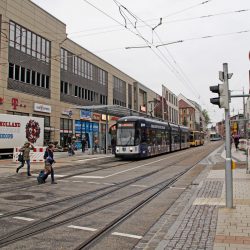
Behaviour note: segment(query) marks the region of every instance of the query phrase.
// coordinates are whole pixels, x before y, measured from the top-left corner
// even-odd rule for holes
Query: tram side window
[[[138,128],[136,128],[135,133],[135,145],[138,145],[140,142],[140,129]]]
[[[166,144],[169,145],[170,143],[169,136],[169,132],[166,132],[165,136],[166,135],[165,139],[166,137]]]
[[[147,142],[147,130],[144,126],[144,128],[141,128],[141,143],[143,143]]]
[[[156,141],[158,145],[162,144],[162,135],[161,130],[156,130]]]

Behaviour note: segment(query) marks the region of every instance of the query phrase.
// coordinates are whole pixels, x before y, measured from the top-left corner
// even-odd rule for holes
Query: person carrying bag
[[[30,169],[30,150],[33,150],[34,148],[34,146],[29,142],[25,142],[24,146],[18,151],[22,152],[18,155],[18,161],[22,162],[21,163],[21,165],[16,169],[16,173],[18,173],[20,169],[24,166],[26,160],[27,166],[27,176],[31,176]],[[23,155],[20,155],[21,154]]]

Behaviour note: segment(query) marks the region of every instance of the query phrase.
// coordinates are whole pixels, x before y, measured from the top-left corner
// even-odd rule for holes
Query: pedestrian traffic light
[[[219,84],[214,86],[210,86],[210,91],[214,93],[218,93],[219,97],[214,98],[210,98],[210,102],[215,105],[217,105],[221,108],[229,109],[229,93],[228,88],[226,83],[222,84]]]

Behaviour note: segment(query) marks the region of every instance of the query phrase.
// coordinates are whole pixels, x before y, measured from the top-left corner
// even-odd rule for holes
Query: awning
[[[72,108],[77,109],[89,111],[98,113],[103,114],[120,117],[129,116],[145,116],[149,117],[150,116],[145,113],[139,112],[128,108],[117,105],[95,105],[91,106],[76,106]]]

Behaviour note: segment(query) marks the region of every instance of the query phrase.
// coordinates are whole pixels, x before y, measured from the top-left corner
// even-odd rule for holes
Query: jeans
[[[30,160],[26,160],[27,166],[27,174],[29,177],[30,173]],[[25,162],[25,159],[22,163],[21,161],[21,165],[17,168],[20,169],[24,166]]]
[[[50,172],[51,176],[51,182],[54,182],[54,171],[51,165],[51,174]]]

